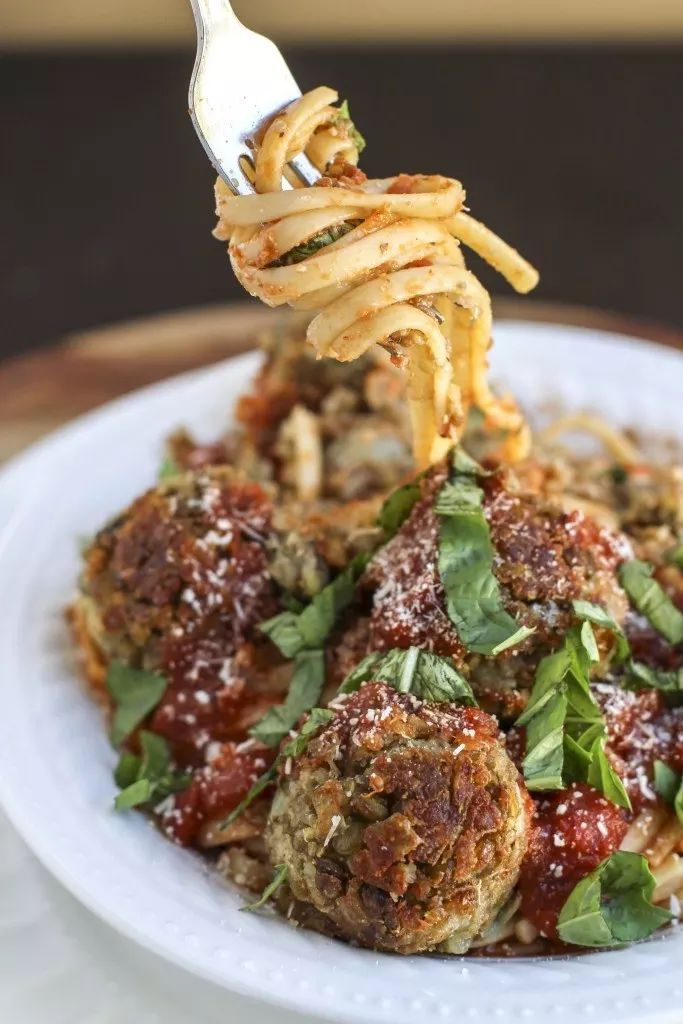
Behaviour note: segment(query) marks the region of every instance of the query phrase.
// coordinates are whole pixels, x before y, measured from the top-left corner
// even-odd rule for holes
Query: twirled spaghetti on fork
[[[506,432],[504,457],[511,462],[527,454],[530,433],[512,398],[494,396],[487,382],[487,353],[491,343],[491,304],[488,292],[465,265],[460,243],[469,246],[503,275],[518,292],[526,293],[536,285],[539,275],[516,251],[465,212],[465,193],[459,181],[437,175],[400,175],[384,179],[368,179],[356,169],[360,141],[344,107],[331,106],[339,97],[334,90],[321,86],[296,100],[270,124],[255,151],[253,173],[255,195],[234,197],[220,178],[216,186],[218,224],[215,235],[227,241],[234,272],[246,290],[272,307],[284,304],[316,312],[306,334],[318,355],[351,362],[377,344],[389,350],[394,361],[406,365],[415,462],[423,468],[441,457],[462,435],[469,409],[476,405],[485,415],[488,427]],[[282,189],[289,159],[304,150],[324,176],[314,187]]]

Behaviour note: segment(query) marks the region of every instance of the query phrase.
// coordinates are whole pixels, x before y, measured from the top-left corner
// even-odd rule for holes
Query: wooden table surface
[[[72,418],[122,394],[178,373],[218,361],[254,347],[259,333],[287,314],[249,302],[205,307],[111,325],[66,337],[62,342],[0,365],[0,461],[5,460],[38,438]],[[683,334],[671,329],[600,311],[507,298],[493,301],[497,318],[522,319],[571,324],[621,332],[683,349]]]

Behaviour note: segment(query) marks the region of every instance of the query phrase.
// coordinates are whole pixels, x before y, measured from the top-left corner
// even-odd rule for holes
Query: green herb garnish
[[[354,557],[349,566],[315,596],[307,607],[300,613],[285,611],[261,624],[259,629],[268,636],[285,657],[293,657],[302,650],[321,647],[332,631],[339,616],[353,601],[356,584],[371,557],[368,553],[362,553]]]
[[[339,689],[340,693],[356,692],[368,680],[382,681],[394,687],[398,692],[409,693],[425,701],[440,702],[457,702],[476,707],[476,701],[469,684],[453,665],[452,660],[415,647],[407,649],[393,649],[386,653],[376,653],[368,655],[347,676]]]
[[[333,712],[327,709],[315,707],[311,709],[309,714],[298,733],[284,745],[270,768],[259,777],[242,800],[219,825],[219,829],[225,829],[237,819],[254,801],[265,789],[275,781],[278,767],[289,757],[295,757],[304,752],[312,736],[322,726],[328,723],[333,716]]]
[[[628,473],[625,467],[620,464],[614,464],[608,471],[610,477],[615,485],[620,486],[624,484],[628,479]]]
[[[421,493],[418,482],[411,482],[400,487],[386,498],[379,512],[377,523],[382,528],[386,541],[394,536],[409,516]]]
[[[672,670],[657,669],[639,662],[630,661],[627,666],[626,675],[624,683],[627,688],[632,689],[650,688],[660,690],[665,696],[669,703],[679,703],[683,698],[683,668]]]
[[[158,480],[162,481],[174,477],[183,473],[182,469],[177,463],[171,455],[167,454],[164,458],[158,472]]]
[[[443,485],[434,507],[440,518],[438,563],[440,577],[444,588],[448,615],[456,627],[460,640],[470,651],[488,655],[496,655],[519,643],[533,633],[533,629],[519,625],[504,608],[498,582],[493,573],[494,551],[483,507],[483,492],[476,482],[476,476],[484,472],[463,450],[456,449],[453,458],[454,478]]]
[[[677,644],[683,642],[683,614],[676,607],[657,581],[653,577],[653,566],[643,561],[633,560],[622,565],[619,572],[620,582],[639,612],[645,616],[654,628],[672,644]]]
[[[120,661],[113,661],[109,666],[106,678],[106,687],[115,705],[110,732],[112,743],[118,747],[159,703],[163,697],[167,684],[165,677],[155,672],[133,668]]]
[[[294,671],[284,703],[271,708],[249,731],[251,735],[269,747],[276,747],[296,724],[303,714],[314,706],[318,701],[323,689],[325,678],[324,652],[320,649],[300,651],[295,658]]]
[[[609,614],[605,609],[598,605],[584,600],[574,600],[572,604],[575,613],[579,619],[590,622],[593,626],[610,631],[614,635],[616,643],[614,654],[614,660],[618,665],[628,658],[630,651],[629,642],[622,629]]]
[[[529,789],[535,791],[564,789],[571,781],[586,781],[618,806],[630,808],[630,801],[621,780],[610,764],[605,752],[606,728],[600,709],[590,688],[591,667],[598,661],[599,655],[590,621],[586,618],[581,624],[573,626],[566,635],[561,648],[540,661],[527,707],[517,721],[517,725],[526,727],[526,753],[523,763],[524,778]],[[598,616],[596,606],[576,602],[577,615],[586,612],[605,627],[609,618],[605,613]]]
[[[188,773],[170,771],[170,754],[168,746],[163,737],[145,730],[140,732],[141,757],[126,751],[122,754],[114,772],[114,778],[121,791],[115,798],[114,805],[117,810],[128,809],[162,799],[171,794],[183,790],[189,783],[191,777]]]
[[[672,806],[679,821],[683,824],[683,776],[678,773],[661,760],[654,760],[654,787],[656,792],[667,803]]]
[[[343,121],[348,122],[348,128],[349,134],[359,154],[363,151],[366,146],[366,140],[358,130],[355,125],[350,116],[348,100],[344,100],[340,105],[336,116],[334,120],[336,122]]]
[[[564,905],[558,919],[558,933],[563,942],[590,947],[617,946],[646,938],[658,928],[672,920],[672,915],[662,908],[653,905],[651,901],[655,888],[655,880],[644,857],[630,852],[616,851],[576,885]]]
[[[330,245],[351,231],[357,225],[358,221],[346,221],[327,228],[317,233],[304,242],[293,248],[279,258],[268,264],[268,269],[297,264],[310,257],[323,248]]]
[[[667,561],[675,566],[683,571],[683,544],[679,544],[667,553]]]
[[[264,889],[260,897],[257,901],[243,905],[239,910],[247,912],[256,910],[264,906],[270,898],[285,881],[288,874],[288,866],[284,864],[275,865],[273,878]]]
[[[270,709],[263,718],[250,729],[250,734],[269,746],[276,746],[293,727],[302,715],[317,702],[324,686],[325,670],[323,646],[343,612],[353,601],[357,582],[371,557],[369,553],[364,552],[355,556],[345,570],[319,592],[302,612],[285,611],[261,624],[260,628],[279,649],[285,657],[296,659],[287,697],[281,706]]]

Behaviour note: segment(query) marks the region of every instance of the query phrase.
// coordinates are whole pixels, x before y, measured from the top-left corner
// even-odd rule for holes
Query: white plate
[[[0,581],[0,794],[10,818],[46,866],[90,909],[142,945],[193,972],[241,993],[333,1020],[411,1022],[426,1019],[538,1020],[571,1021],[681,1021],[683,933],[673,929],[654,941],[622,951],[549,961],[506,962],[393,957],[357,950],[265,917],[237,913],[241,898],[207,870],[199,858],[168,843],[138,815],[111,813],[113,759],[97,712],[77,681],[62,615],[78,570],[77,537],[88,533],[155,479],[163,436],[182,423],[206,437],[220,430],[257,364],[253,355],[162,383],[118,401],[74,423],[33,448],[0,474]],[[614,335],[549,325],[516,323],[497,326],[494,371],[528,406],[557,400],[570,407],[597,407],[613,421],[682,435],[683,357],[674,352]]]

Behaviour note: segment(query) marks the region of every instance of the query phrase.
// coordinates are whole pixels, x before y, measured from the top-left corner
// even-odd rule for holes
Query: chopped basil
[[[377,674],[377,670],[385,659],[386,655],[380,652],[373,652],[364,657],[346,676],[338,690],[339,693],[349,693],[356,692],[366,682],[371,680],[380,678]]]
[[[628,641],[623,631],[610,615],[600,606],[584,600],[574,600],[573,609],[578,618],[589,622],[598,627],[609,631],[614,634],[616,642],[614,656],[616,663],[621,663],[628,657],[630,650]]]
[[[371,557],[369,553],[364,552],[355,556],[346,569],[318,593],[300,613],[285,611],[261,624],[260,628],[276,645],[285,657],[296,659],[288,694],[282,705],[270,709],[263,718],[249,730],[252,735],[268,746],[276,746],[306,711],[310,710],[319,698],[325,683],[325,668],[323,646],[342,613],[353,601],[357,582]]]
[[[294,662],[294,671],[284,703],[271,708],[249,731],[251,735],[269,747],[276,747],[296,724],[302,715],[317,703],[323,688],[325,679],[324,652],[320,649],[299,651]]]
[[[653,577],[653,566],[639,559],[622,564],[619,574],[621,583],[638,611],[646,617],[654,628],[672,644],[677,644],[683,641],[683,613],[676,607],[657,581]]]
[[[120,661],[112,661],[109,667],[106,679],[106,686],[115,706],[110,732],[112,743],[118,747],[159,703],[163,697],[167,684],[165,677],[155,672],[133,668]]]
[[[590,688],[591,667],[599,657],[594,635],[587,617],[580,625],[573,626],[566,635],[561,649],[541,659],[527,707],[517,721],[517,725],[526,726],[526,753],[523,763],[524,777],[528,788],[533,791],[562,789],[572,781],[586,781],[618,806],[630,808],[629,798],[621,780],[610,764],[605,751],[606,728],[600,709]],[[597,615],[591,606],[590,613],[605,625],[605,618]]]
[[[384,532],[385,539],[389,539],[395,535],[409,516],[421,493],[418,482],[413,482],[400,487],[387,497],[380,510],[377,522]]]
[[[235,821],[254,801],[265,789],[275,781],[277,760],[267,771],[262,774],[250,788],[246,795],[240,802],[227,816],[219,825],[219,829],[225,829]]]
[[[163,460],[158,472],[158,479],[162,481],[180,474],[183,472],[182,468],[176,462],[171,455],[166,455]]]
[[[619,464],[614,464],[608,471],[610,477],[615,485],[620,486],[624,484],[628,479],[628,473],[625,467]]]
[[[244,812],[265,789],[275,781],[278,766],[285,761],[287,757],[295,757],[304,752],[312,735],[323,725],[327,724],[333,716],[333,712],[323,708],[312,708],[306,720],[297,734],[284,745],[270,768],[259,777],[241,801],[220,824],[221,829],[227,828],[231,824]]]
[[[517,644],[533,633],[533,629],[519,625],[504,608],[498,582],[493,573],[494,550],[491,542],[489,527],[483,509],[483,491],[478,486],[473,474],[480,472],[480,467],[462,450],[456,449],[453,459],[455,477],[443,485],[434,507],[440,518],[440,529],[438,559],[439,574],[444,588],[448,615],[456,627],[460,640],[470,651],[488,655],[496,655]]]
[[[151,732],[143,730],[140,734],[142,757],[128,752],[123,753],[114,772],[114,778],[121,791],[115,798],[114,805],[117,810],[129,809],[149,802],[153,799],[160,800],[172,793],[182,790],[189,784],[190,776],[186,773],[170,771],[170,754],[168,746],[164,738]]]
[[[279,760],[298,756],[305,751],[312,736],[318,731],[320,727],[327,724],[333,718],[333,712],[326,708],[315,707],[310,710],[309,715],[298,732],[282,749]]]
[[[469,684],[453,665],[452,660],[415,647],[406,650],[393,649],[385,654],[378,653],[367,655],[345,679],[338,692],[345,693],[354,692],[369,680],[383,681],[394,687],[398,692],[409,693],[425,701],[438,702],[458,702],[476,707],[476,701]]]
[[[659,689],[666,694],[670,703],[677,703],[677,698],[683,698],[683,668],[669,671],[654,668],[630,659],[630,645],[625,634],[604,609],[599,606],[583,601],[574,601],[573,606],[577,617],[588,620],[599,627],[610,630],[616,636],[615,662],[619,664],[626,661],[625,674],[620,681],[622,685],[630,689],[651,688]]]
[[[675,566],[683,571],[683,544],[679,544],[667,553],[667,561]]]
[[[309,238],[306,242],[300,244],[269,264],[268,269],[297,264],[313,255],[321,249],[333,243],[356,227],[357,221],[348,221],[333,225]]]
[[[627,674],[625,680],[626,686],[630,689],[653,688],[663,692],[669,703],[679,703],[683,698],[683,667],[676,670],[664,670],[654,668],[639,662],[630,661],[627,666]]]
[[[590,947],[617,946],[646,938],[658,928],[672,920],[672,914],[651,902],[655,887],[655,880],[644,857],[630,852],[616,851],[576,885],[564,905],[558,919],[558,933],[563,942]]]
[[[317,594],[306,608],[298,614],[290,611],[285,611],[261,624],[260,628],[276,645],[285,657],[293,657],[302,650],[321,647],[332,631],[340,614],[352,603],[355,592],[355,586],[370,558],[367,552],[355,556],[347,568]]]
[[[344,100],[339,107],[335,121],[344,121],[348,122],[348,128],[349,134],[359,154],[363,151],[366,146],[366,140],[357,129],[350,116],[348,100]]]
[[[252,911],[263,907],[280,886],[285,882],[288,874],[288,865],[284,864],[275,865],[273,877],[270,883],[265,887],[261,896],[257,901],[243,905],[239,910],[246,911]]]
[[[654,788],[658,795],[673,807],[679,821],[683,824],[683,777],[676,772],[665,763],[657,759],[654,763]]]

